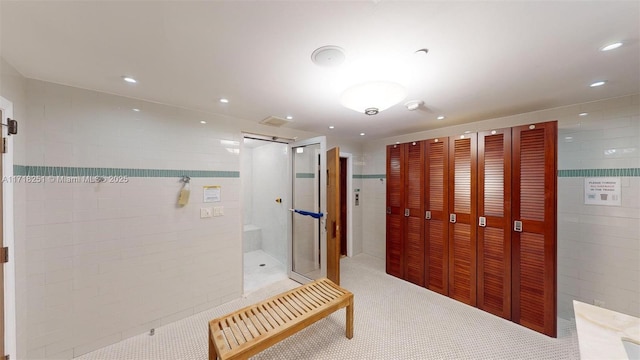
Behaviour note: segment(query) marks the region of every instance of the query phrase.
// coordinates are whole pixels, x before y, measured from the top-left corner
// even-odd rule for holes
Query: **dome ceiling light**
[[[399,103],[407,97],[407,91],[399,84],[393,82],[383,81],[375,81],[359,84],[351,87],[344,91],[341,96],[341,101],[342,105],[357,112],[369,115],[375,115]]]

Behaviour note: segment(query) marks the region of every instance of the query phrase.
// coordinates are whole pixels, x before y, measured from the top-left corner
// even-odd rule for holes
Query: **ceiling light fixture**
[[[604,52],[604,51],[608,51],[616,49],[622,46],[624,44],[621,42],[617,42],[605,46],[600,49],[600,50]]]
[[[218,100],[222,103],[229,103],[229,100],[225,98],[221,98]]]
[[[136,108],[133,108],[132,111],[136,112],[140,112],[140,109]]]
[[[582,112],[584,113],[580,113],[579,116],[584,117],[582,116],[586,116],[589,114],[586,112]]]
[[[293,118],[293,116],[289,116],[291,115],[287,116],[286,117],[287,120],[292,120]]]
[[[204,121],[200,121],[201,124],[205,124],[208,122]]]
[[[437,120],[441,120],[445,119],[445,116],[443,115],[441,115],[437,117]]]
[[[591,84],[590,83],[590,87],[598,87],[603,85],[607,82],[605,81],[598,81],[596,82],[595,82]]]
[[[367,135],[363,132],[359,134],[361,135],[359,136],[363,136]]]
[[[327,128],[332,129],[336,128],[334,127],[336,126],[331,125]]]
[[[125,82],[130,83],[137,83],[137,80],[131,77],[127,76],[122,76],[122,78]]]
[[[396,83],[385,81],[376,81],[374,82],[369,82],[356,85],[344,91],[341,96],[341,101],[342,105],[357,112],[369,115],[375,115],[387,109],[403,100],[407,95],[406,90],[400,85]]]

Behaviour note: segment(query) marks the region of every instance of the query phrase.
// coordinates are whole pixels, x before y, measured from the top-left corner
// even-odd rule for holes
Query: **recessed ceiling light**
[[[140,109],[136,108],[131,109],[135,112],[140,112]]]
[[[441,120],[445,119],[445,116],[441,115],[437,117],[437,120]]]
[[[363,132],[359,134],[361,135],[359,136],[365,136],[365,133]]]
[[[617,42],[605,46],[600,49],[602,51],[608,51],[616,49],[622,46],[624,44],[621,42]]]
[[[463,133],[468,134],[472,132],[468,130]]]
[[[332,129],[336,128],[334,127],[336,126],[331,125],[327,128]]]
[[[125,82],[132,83],[137,83],[137,80],[131,77],[127,76],[122,76],[122,77]]]
[[[200,121],[201,124],[205,124],[208,122],[204,121]]]
[[[598,81],[596,82],[595,82],[591,84],[590,83],[590,87],[598,87],[603,85],[607,82],[605,81]]]
[[[220,98],[219,102],[220,101],[222,103],[229,103],[229,100],[225,98]]]
[[[586,116],[589,114],[587,112],[583,112],[578,115],[580,116]]]
[[[286,116],[287,121],[288,120],[292,120],[293,118],[293,116]]]

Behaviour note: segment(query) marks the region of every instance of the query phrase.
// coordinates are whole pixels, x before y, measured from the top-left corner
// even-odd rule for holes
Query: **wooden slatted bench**
[[[342,308],[346,308],[346,337],[350,340],[353,336],[353,294],[327,279],[323,278],[268,299],[257,304],[246,307],[230,314],[213,320],[209,322],[209,360],[246,359],[258,353]]]

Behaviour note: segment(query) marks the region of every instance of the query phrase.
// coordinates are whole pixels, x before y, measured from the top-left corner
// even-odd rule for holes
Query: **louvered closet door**
[[[450,138],[449,149],[449,244],[449,296],[464,303],[475,306],[476,302],[476,194],[477,134],[466,134],[461,136]]]
[[[550,122],[513,128],[513,201],[512,263],[513,269],[512,296],[512,320],[520,324],[553,337],[556,337],[556,222],[557,122]]]
[[[478,246],[477,257],[478,275],[477,288],[477,304],[479,308],[507,319],[511,318],[511,128],[478,133],[478,215],[477,242]]]
[[[387,147],[387,188],[386,242],[386,272],[391,275],[402,278],[404,270],[403,256],[404,246],[403,242],[404,204],[405,191],[404,186],[405,181],[404,176],[404,145],[391,145]]]
[[[444,295],[448,295],[448,223],[449,219],[448,206],[448,177],[449,171],[448,138],[425,140],[425,219],[425,233],[426,263],[425,286],[429,289]]]
[[[424,212],[423,208],[424,190],[424,141],[417,141],[405,145],[406,152],[405,205],[404,251],[405,257],[404,261],[405,267],[404,279],[417,285],[424,286],[425,266],[425,245],[423,229],[424,225]]]

